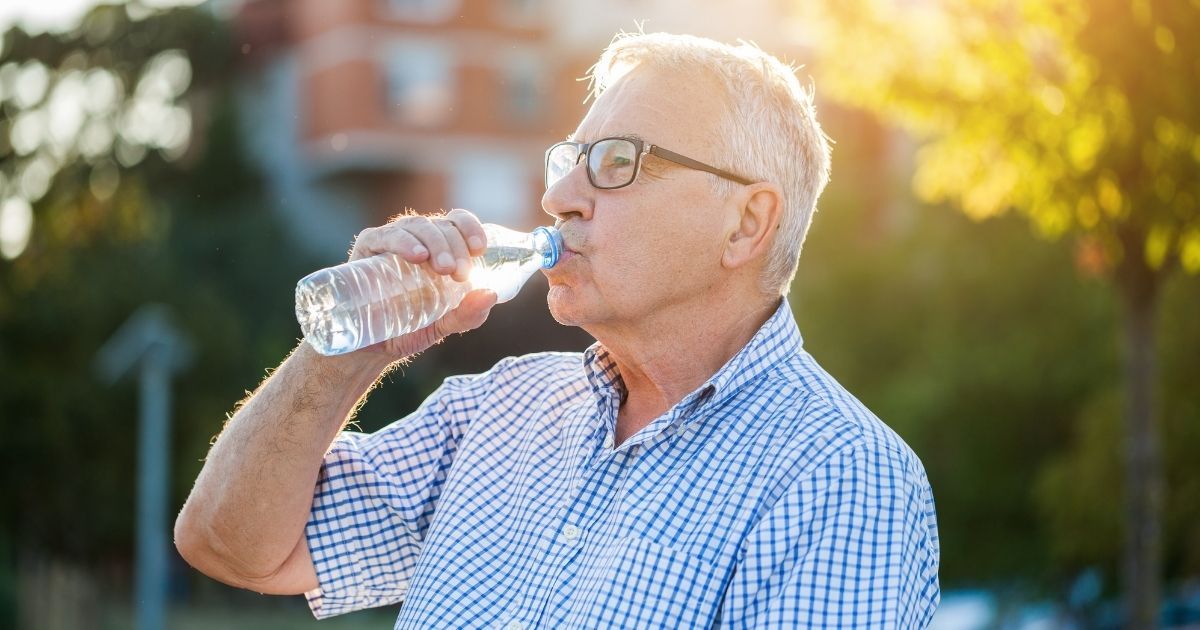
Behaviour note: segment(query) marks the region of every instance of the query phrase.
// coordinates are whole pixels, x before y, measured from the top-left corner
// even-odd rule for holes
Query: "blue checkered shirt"
[[[305,595],[316,618],[403,601],[395,628],[663,628],[756,627],[921,628],[928,624],[939,601],[939,548],[933,497],[921,463],[904,441],[837,383],[806,351],[786,299],[750,342],[702,386],[620,445],[612,444],[624,384],[610,355],[598,343],[583,353],[544,353],[504,359],[484,374],[450,377],[414,413],[373,434],[342,433],[334,442],[321,469],[306,534],[320,586]]]

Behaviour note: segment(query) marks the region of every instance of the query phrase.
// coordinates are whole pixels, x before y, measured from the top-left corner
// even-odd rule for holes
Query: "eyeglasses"
[[[710,173],[741,184],[751,184],[753,181],[648,143],[638,138],[624,137],[607,137],[588,144],[566,141],[551,146],[546,152],[545,173],[545,184],[548,189],[572,171],[582,157],[586,157],[586,170],[590,184],[599,189],[618,189],[632,184],[640,172],[643,155],[650,154],[685,167]]]

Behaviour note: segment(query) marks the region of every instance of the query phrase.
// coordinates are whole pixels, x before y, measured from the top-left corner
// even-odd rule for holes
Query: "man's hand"
[[[365,229],[357,236],[350,254],[350,261],[385,253],[394,254],[411,263],[424,264],[433,271],[462,281],[467,279],[470,267],[469,257],[481,255],[487,246],[486,236],[478,219],[467,210],[455,209],[443,216],[402,215],[382,226]],[[482,325],[496,302],[496,294],[489,290],[474,290],[469,293],[457,307],[432,324],[420,330],[367,347],[355,353],[382,354],[393,360],[401,359],[419,353],[450,334],[466,332]]]

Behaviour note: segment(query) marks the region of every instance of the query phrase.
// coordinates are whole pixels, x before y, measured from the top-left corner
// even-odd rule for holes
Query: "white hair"
[[[619,33],[589,72],[595,98],[635,66],[645,66],[674,72],[710,75],[722,86],[728,112],[713,131],[717,166],[754,180],[772,182],[782,189],[782,214],[759,285],[768,294],[786,295],[797,267],[799,255],[819,197],[829,178],[830,142],[817,121],[811,88],[805,89],[796,78],[794,69],[749,42],[733,46],[696,36],[661,33]],[[733,193],[738,184],[713,176],[715,192],[723,197]]]

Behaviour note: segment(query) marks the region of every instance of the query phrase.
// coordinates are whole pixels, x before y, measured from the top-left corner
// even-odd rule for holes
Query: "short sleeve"
[[[320,587],[304,594],[315,617],[321,619],[361,609],[389,605],[402,601],[459,445],[477,409],[488,396],[495,374],[505,366],[503,361],[486,374],[450,377],[413,413],[372,434],[344,432],[335,439],[325,457],[315,489],[306,537]]]
[[[783,494],[746,540],[722,610],[722,625],[734,628],[767,627],[842,628],[922,628],[928,626],[941,597],[938,582],[939,546],[932,494],[921,465],[912,454],[887,447],[871,449],[859,444],[845,447]]]

